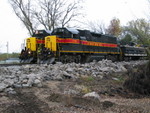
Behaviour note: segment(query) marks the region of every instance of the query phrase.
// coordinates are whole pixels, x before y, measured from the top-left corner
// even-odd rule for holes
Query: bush
[[[129,77],[125,82],[124,85],[124,87],[133,92],[138,93],[144,95],[150,95],[150,72],[149,68],[150,64],[149,62],[147,65],[146,63],[143,67],[143,65],[138,67],[138,71],[136,72],[130,72]]]

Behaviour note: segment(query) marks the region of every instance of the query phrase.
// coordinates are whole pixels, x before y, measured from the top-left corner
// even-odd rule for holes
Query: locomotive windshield
[[[42,30],[37,30],[33,33],[32,37],[36,37],[38,39],[43,39],[47,36],[51,35],[51,32],[50,31]]]

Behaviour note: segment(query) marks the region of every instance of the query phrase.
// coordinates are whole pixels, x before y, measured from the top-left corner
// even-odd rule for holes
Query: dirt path
[[[2,112],[7,113],[49,113],[46,111],[49,111],[48,105],[44,102],[39,100],[34,94],[33,92],[27,92],[27,93],[20,91],[22,90],[17,90],[17,94],[16,95],[12,95],[8,97],[12,100],[15,100],[16,103],[13,103],[13,104],[6,107],[7,108],[0,112],[4,113]]]
[[[17,94],[13,95],[8,95],[4,93],[0,93],[0,113],[149,113],[150,111],[150,98],[137,98],[139,99],[128,98],[131,94],[123,89],[121,86],[122,82],[119,82],[115,80],[106,78],[102,79],[88,78],[83,78],[79,80],[52,81],[44,82],[44,86],[40,88],[34,87],[30,88],[16,89]],[[99,100],[95,98],[83,98],[83,95],[90,92],[94,92],[93,91],[97,92],[100,96],[100,100]]]

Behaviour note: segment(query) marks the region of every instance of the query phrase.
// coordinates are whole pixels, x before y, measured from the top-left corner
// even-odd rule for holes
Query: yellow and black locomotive
[[[34,62],[33,63],[37,62],[37,58],[40,53],[41,55],[41,52],[45,46],[45,37],[50,35],[51,33],[51,31],[45,30],[37,30],[33,33],[32,37],[26,39],[26,47],[23,49],[22,50],[20,56],[21,63],[22,62],[26,63],[30,63]]]
[[[56,28],[58,29],[54,29],[51,33],[51,31],[40,30],[35,32],[32,37],[26,39],[26,47],[21,53],[20,58],[22,62],[27,62],[48,63],[52,63],[56,61],[60,61],[64,63],[73,62],[80,63],[89,62],[94,60],[109,59],[114,61],[119,60],[130,60],[139,59],[147,56],[145,49],[142,47],[125,46],[119,45],[116,37],[111,36],[97,33],[91,32],[87,30],[82,30],[67,28]]]

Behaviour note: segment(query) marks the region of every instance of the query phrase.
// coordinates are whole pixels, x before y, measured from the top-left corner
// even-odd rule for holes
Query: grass
[[[85,77],[81,77],[81,81],[82,80],[86,82],[94,81],[94,78],[91,76],[83,76]]]
[[[9,53],[8,56],[8,58],[18,58],[19,57],[19,53]],[[0,60],[6,60],[7,58],[7,53],[0,53]]]
[[[85,86],[85,87],[82,88],[82,93],[86,94],[87,93],[91,92],[91,89],[90,88]]]

